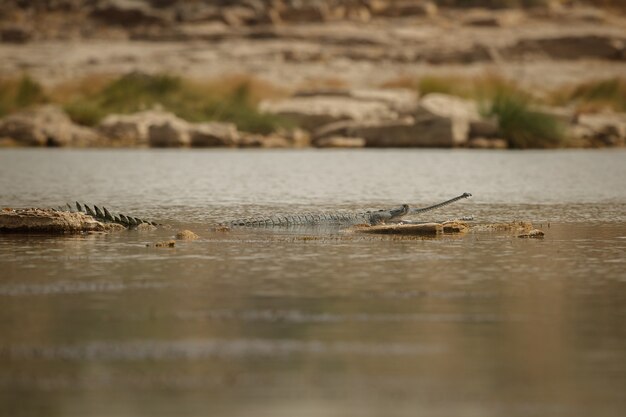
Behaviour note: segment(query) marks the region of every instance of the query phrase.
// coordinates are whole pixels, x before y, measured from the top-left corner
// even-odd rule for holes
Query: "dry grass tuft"
[[[257,112],[257,104],[261,99],[278,97],[285,94],[282,90],[250,76],[240,75],[208,80],[193,80],[167,74],[130,73],[117,78],[102,76],[65,84],[55,89],[53,96],[63,105],[73,120],[84,125],[95,125],[108,114],[117,113],[130,113],[157,107],[167,110],[188,121],[197,122],[215,120],[235,123],[240,129],[256,133],[270,133],[285,123],[275,116]]]
[[[44,91],[43,87],[28,75],[24,75],[18,78],[14,78],[0,79],[0,116],[21,109],[29,107],[36,104],[40,104],[48,102],[48,98]]]
[[[626,112],[626,78],[622,77],[616,77],[608,79],[597,80],[584,83],[559,89],[555,91],[550,95],[549,100],[552,104],[573,106],[580,112],[598,112],[604,110],[611,110],[619,112]]]

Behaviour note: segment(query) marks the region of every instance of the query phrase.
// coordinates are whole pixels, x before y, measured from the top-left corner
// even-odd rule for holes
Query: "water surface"
[[[104,416],[205,415],[236,416],[452,416],[623,416],[626,404],[626,153],[621,151],[502,152],[411,150],[339,151],[127,151],[7,150],[0,152],[0,206],[57,206],[77,199],[172,225],[154,232],[55,237],[0,235],[0,416]],[[210,225],[244,216],[388,207],[405,202],[415,206],[432,204],[467,191],[475,196],[426,217],[440,219],[471,215],[479,222],[529,220],[546,232],[545,240],[521,239],[510,233],[471,233],[465,236],[427,239],[357,236],[326,228],[235,230],[229,233],[213,233]],[[180,227],[194,230],[202,239],[167,249],[146,247],[147,243],[170,238]]]

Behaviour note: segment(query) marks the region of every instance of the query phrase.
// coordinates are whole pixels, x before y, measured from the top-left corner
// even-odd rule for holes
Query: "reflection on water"
[[[0,204],[4,206],[56,205],[79,198],[175,224],[173,229],[70,237],[0,235],[0,415],[119,416],[185,415],[336,416],[503,416],[622,416],[626,405],[626,192],[621,182],[626,172],[623,153],[586,152],[504,153],[417,151],[338,152],[0,152]],[[227,218],[300,210],[354,209],[407,202],[428,204],[470,190],[476,197],[446,208],[438,216],[474,215],[479,221],[532,220],[547,232],[544,240],[519,239],[509,233],[480,233],[437,239],[405,239],[352,235],[326,229],[237,230],[230,233],[211,232],[209,224]],[[196,242],[179,242],[174,249],[147,248],[146,243],[169,238],[178,227],[191,228],[202,237]],[[24,169],[28,160],[37,165]]]

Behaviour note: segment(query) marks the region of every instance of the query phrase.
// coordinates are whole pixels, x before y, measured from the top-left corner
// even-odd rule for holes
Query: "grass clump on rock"
[[[22,77],[14,79],[0,79],[0,117],[11,112],[37,104],[46,103],[48,99],[42,86],[37,82],[27,75],[23,75]]]
[[[565,134],[565,128],[554,116],[541,112],[534,107],[537,100],[513,81],[504,78],[497,75],[488,74],[482,77],[472,78],[457,76],[425,76],[418,79],[413,79],[405,77],[387,82],[382,87],[402,87],[416,89],[422,96],[432,93],[441,93],[478,101],[484,116],[497,118],[500,132],[503,139],[507,140],[509,147],[521,149],[528,148],[552,148],[562,144]]]
[[[95,125],[108,114],[117,113],[131,113],[156,107],[169,111],[190,122],[215,121],[234,122],[241,130],[257,133],[270,133],[285,123],[276,116],[260,113],[257,109],[257,103],[263,97],[274,93],[271,88],[256,80],[246,77],[240,77],[204,82],[193,81],[166,74],[151,75],[142,73],[131,73],[111,80],[95,91],[75,92],[64,107],[74,121],[87,125]]]
[[[511,148],[523,149],[528,148],[551,148],[559,146],[564,141],[564,127],[554,116],[533,109],[530,97],[524,94],[505,89],[495,93],[487,105],[485,113],[490,116],[495,116],[498,120],[500,132]]]
[[[582,112],[594,111],[608,109],[619,112],[626,112],[626,78],[620,77],[591,81],[562,89],[553,93],[552,100],[555,104],[564,105],[574,105]]]

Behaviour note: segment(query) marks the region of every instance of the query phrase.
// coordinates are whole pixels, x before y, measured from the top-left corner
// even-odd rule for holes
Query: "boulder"
[[[195,240],[199,238],[199,236],[193,232],[189,230],[182,230],[178,232],[177,233],[175,237],[178,240]]]
[[[499,127],[497,119],[483,119],[481,120],[470,120],[469,127],[469,138],[494,138],[498,137],[499,133]]]
[[[0,232],[5,233],[48,233],[52,234],[65,233],[77,233],[98,231],[101,232],[118,229],[114,226],[124,227],[116,224],[106,225],[97,221],[90,216],[83,213],[55,211],[51,209],[44,209],[31,208],[27,209],[3,209],[0,213]]]
[[[0,137],[12,138],[18,144],[22,146],[89,146],[97,143],[101,137],[92,129],[74,124],[61,108],[53,105],[47,105],[9,115],[0,121]]]
[[[415,114],[417,124],[421,124],[426,127],[429,126],[433,129],[439,130],[446,135],[443,142],[450,142],[452,146],[465,144],[468,140],[471,121],[481,121],[481,119],[476,102],[449,95],[437,93],[432,93],[425,96],[421,99],[417,110]]]
[[[514,45],[502,51],[503,56],[518,57],[523,57],[530,54],[537,55],[544,55],[554,59],[578,59],[589,58],[613,60],[622,60],[626,59],[626,38],[622,38],[600,35],[582,35],[578,36],[569,36],[529,39],[523,39],[519,41]]]
[[[437,223],[422,223],[420,224],[398,224],[367,226],[356,226],[351,230],[357,233],[374,234],[420,236],[436,236],[444,233],[444,228],[443,224]],[[449,229],[449,233],[453,233],[452,229]]]
[[[372,14],[380,16],[391,17],[420,16],[435,16],[438,11],[437,5],[433,2],[420,0],[398,0],[394,1],[382,0],[370,0],[370,9]]]
[[[13,24],[11,25],[7,25],[0,28],[0,41],[8,43],[13,43],[20,44],[25,43],[29,41],[33,38],[33,32],[32,28],[26,26]]]
[[[577,119],[577,124],[572,127],[571,132],[575,139],[582,140],[584,146],[623,146],[626,142],[626,114],[622,113],[600,113],[596,114],[580,114]]]
[[[127,115],[112,114],[108,116],[98,125],[97,129],[101,134],[122,144],[131,145],[146,145],[149,141],[149,127],[155,125],[161,125],[169,121],[180,121],[180,119],[172,113],[156,110],[150,110]]]
[[[415,111],[418,105],[418,95],[414,90],[399,88],[391,88],[387,89],[359,89],[351,90],[349,95],[357,100],[384,103],[392,110],[400,114],[410,114]]]
[[[314,144],[323,143],[323,139],[331,137],[347,137],[364,139],[366,147],[451,147],[464,145],[467,139],[467,130],[463,140],[459,140],[452,118],[423,115],[418,119],[411,117],[406,117],[394,120],[372,121],[349,121],[337,122],[320,128],[314,132]]]
[[[298,96],[279,101],[265,101],[260,104],[261,111],[278,115],[305,129],[312,131],[321,126],[343,120],[375,120],[394,119],[398,117],[398,113],[390,108],[386,103],[379,101],[360,100],[351,97],[337,96]]]
[[[346,89],[310,90],[303,90],[295,93],[293,97],[313,97],[315,96],[351,98],[361,102],[372,102],[384,104],[394,111],[400,114],[410,114],[416,110],[418,103],[418,96],[414,90],[399,88],[389,88],[385,89],[354,89],[350,90]]]
[[[321,148],[363,148],[366,144],[366,140],[362,138],[353,137],[333,136],[321,138],[313,143],[315,146]]]
[[[330,11],[327,4],[323,2],[299,2],[297,3],[291,4],[287,7],[279,7],[275,9],[274,15],[275,23],[282,22],[299,22],[306,23],[327,21],[330,15]]]
[[[91,16],[104,21],[109,24],[125,26],[133,26],[151,24],[163,25],[163,24],[173,20],[169,13],[159,10],[155,10],[146,2],[139,0],[107,0],[99,2],[91,12]]]
[[[378,123],[355,128],[351,131],[354,136],[365,138],[367,147],[452,147],[465,144],[467,137],[467,131],[464,132],[464,136],[459,136],[458,128],[455,124],[453,119],[437,117],[423,117],[412,121],[404,120]]]
[[[469,139],[468,144],[467,144],[469,148],[482,149],[508,149],[508,142],[503,139],[492,138],[476,137]]]
[[[148,129],[148,142],[151,147],[186,147],[191,144],[190,131],[190,127],[189,123],[182,119],[177,118],[173,118],[160,123],[150,125]]]
[[[420,100],[417,115],[425,113],[432,115],[449,118],[462,119],[468,122],[482,120],[476,102],[455,96],[439,93],[431,93],[426,95]]]
[[[248,25],[255,22],[259,20],[259,17],[254,9],[249,7],[236,5],[222,8],[221,13],[223,21],[230,26],[234,26],[235,27],[239,26]]]
[[[208,122],[189,125],[189,133],[191,146],[196,147],[212,147],[233,146],[237,145],[239,138],[239,133],[236,126],[231,123]]]

